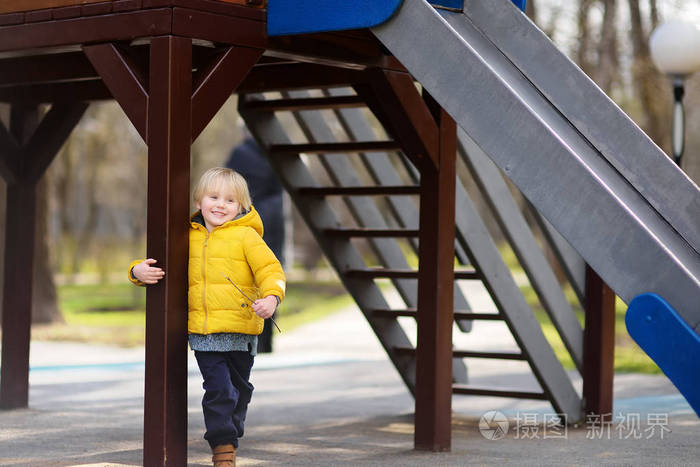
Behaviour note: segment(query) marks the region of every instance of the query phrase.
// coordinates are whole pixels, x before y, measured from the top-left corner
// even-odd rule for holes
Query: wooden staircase
[[[416,339],[401,323],[402,317],[417,317],[419,272],[415,259],[419,257],[421,173],[421,160],[410,138],[421,138],[419,125],[413,126],[413,136],[402,124],[389,119],[391,102],[378,104],[382,84],[360,83],[344,86],[297,90],[290,89],[239,96],[239,109],[251,132],[268,154],[271,163],[326,256],[369,323],[409,390],[416,395]],[[569,422],[581,419],[583,401],[549,345],[533,312],[525,300],[460,178],[456,179],[454,320],[460,332],[470,332],[473,320],[504,321],[521,350],[509,351],[452,349],[452,394],[515,397],[550,401],[556,413],[565,414]],[[497,169],[474,147],[465,135],[460,135],[459,163],[472,174],[512,246],[579,370],[582,365],[582,329],[556,278],[509,191]],[[540,385],[540,390],[512,388],[476,387],[469,384],[465,359],[521,360],[529,364]],[[497,309],[473,310],[458,284],[462,281],[481,281],[489,292]],[[561,257],[573,256],[560,241]],[[390,306],[394,296],[399,295],[402,305]],[[377,77],[368,71],[369,83]]]

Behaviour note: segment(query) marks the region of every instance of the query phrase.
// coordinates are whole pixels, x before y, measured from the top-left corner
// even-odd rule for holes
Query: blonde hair
[[[249,211],[252,203],[247,183],[243,176],[231,169],[220,167],[216,167],[207,170],[202,175],[194,190],[193,195],[194,199],[198,204],[207,193],[221,189],[226,192],[231,193],[235,199],[239,202],[242,210]]]

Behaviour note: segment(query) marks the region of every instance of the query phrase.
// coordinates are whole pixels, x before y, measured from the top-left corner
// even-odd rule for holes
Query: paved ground
[[[607,432],[585,425],[563,431],[546,424],[554,412],[547,403],[495,398],[454,397],[453,446],[450,453],[430,453],[413,451],[412,399],[359,312],[350,309],[294,331],[276,335],[274,354],[257,357],[252,380],[256,388],[249,412],[246,435],[241,442],[238,466],[427,466],[498,465],[700,465],[700,421],[680,395],[664,376],[618,375],[615,381],[615,421]],[[72,344],[35,342],[32,347],[30,409],[0,412],[0,465],[47,466],[90,465],[140,465],[142,455],[143,349],[123,349]],[[189,369],[189,410],[188,465],[196,466],[210,465],[208,447],[201,438],[204,430],[200,407],[201,381],[192,358]],[[473,383],[533,387],[537,384],[522,363],[485,364],[476,362],[468,368]],[[474,333],[460,337],[460,346],[479,348],[505,348],[513,344],[499,323],[477,323]],[[509,427],[502,439],[498,431],[478,429],[482,415],[495,410],[494,426]]]

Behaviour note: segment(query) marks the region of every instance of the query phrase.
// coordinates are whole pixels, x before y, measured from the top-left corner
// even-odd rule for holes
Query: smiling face
[[[251,200],[246,181],[241,175],[229,168],[214,167],[203,173],[193,192],[193,197],[197,208],[201,210],[205,222],[205,226],[209,231],[235,218],[239,213],[249,211],[251,207]]]
[[[240,204],[233,194],[222,189],[222,188],[213,189],[205,193],[201,200],[196,202],[197,208],[201,210],[207,230],[210,231],[226,222],[235,218],[240,212]]]

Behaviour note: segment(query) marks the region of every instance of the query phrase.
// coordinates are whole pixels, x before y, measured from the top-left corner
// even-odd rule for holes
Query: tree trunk
[[[34,284],[32,298],[32,323],[40,323],[63,322],[63,317],[58,307],[57,300],[57,294],[52,270],[49,259],[48,214],[47,184],[44,176],[37,186],[37,208],[34,271]]]
[[[528,0],[526,3],[526,15],[536,24],[538,24],[537,15],[537,10],[536,1],[534,0]]]
[[[662,97],[670,94],[670,89],[668,85],[652,63],[648,43],[648,34],[644,29],[640,9],[639,0],[628,0],[631,26],[630,33],[634,56],[632,70],[636,92],[643,114],[639,123],[642,128],[660,147],[668,147],[669,123],[667,100]]]
[[[597,46],[597,50],[598,62],[595,68],[594,79],[601,89],[609,95],[611,91],[619,70],[617,28],[616,30],[617,14],[617,0],[602,0],[604,7],[604,11],[603,22],[601,28],[600,40]]]
[[[581,70],[589,76],[591,76],[591,71],[593,68],[591,57],[591,36],[589,24],[589,16],[594,0],[580,0],[579,7],[577,14],[578,40],[578,46],[576,52],[576,60]]]

